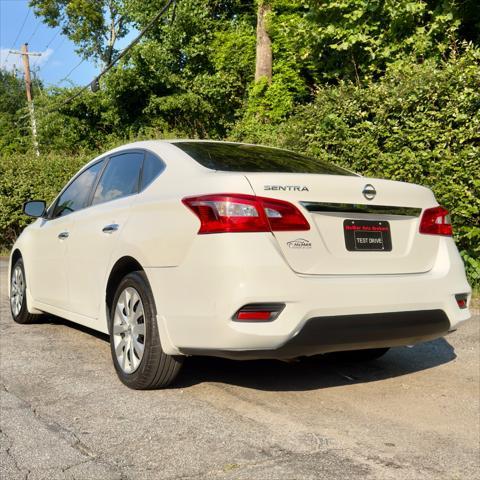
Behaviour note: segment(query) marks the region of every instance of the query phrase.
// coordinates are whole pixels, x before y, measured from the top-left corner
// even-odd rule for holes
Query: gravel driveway
[[[26,326],[14,325],[9,313],[6,290],[6,261],[0,260],[0,376],[0,479],[26,479],[199,479],[319,479],[328,478],[403,479],[479,479],[480,439],[479,316],[474,317],[459,331],[448,337],[412,348],[395,348],[380,360],[362,365],[334,364],[317,357],[288,364],[274,361],[242,362],[203,358],[190,358],[177,384],[167,391],[130,391],[118,381],[112,366],[107,338],[52,317],[41,324]]]

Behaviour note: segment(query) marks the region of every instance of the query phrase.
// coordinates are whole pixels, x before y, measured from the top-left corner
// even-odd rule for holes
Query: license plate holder
[[[371,220],[361,220],[347,219],[343,221],[343,226],[346,250],[359,252],[366,251],[383,251],[387,252],[392,250],[391,232],[389,222],[385,221]]]

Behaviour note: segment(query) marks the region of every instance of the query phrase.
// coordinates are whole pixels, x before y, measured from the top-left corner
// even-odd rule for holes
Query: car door
[[[76,215],[69,242],[67,255],[69,295],[70,299],[70,311],[94,319],[98,317],[100,304],[105,295],[104,288],[105,276],[113,254],[118,245],[122,230],[128,218],[129,208],[133,199],[132,195],[136,194],[139,188],[140,174],[143,162],[144,152],[136,150],[123,152],[111,156],[94,190],[88,208]]]
[[[32,233],[34,237],[32,244],[28,267],[31,272],[30,279],[30,287],[34,298],[41,303],[63,309],[68,309],[69,301],[66,264],[65,259],[68,249],[74,214],[85,207],[91,195],[92,188],[103,165],[103,161],[100,161],[79,173],[64,189],[49,210],[46,217],[39,220],[35,225]]]

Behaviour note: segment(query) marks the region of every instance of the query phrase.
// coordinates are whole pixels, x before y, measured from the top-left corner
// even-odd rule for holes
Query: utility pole
[[[28,43],[24,43],[21,48],[21,51],[11,50],[10,49],[10,53],[20,55],[22,56],[24,70],[26,93],[30,119],[34,150],[37,157],[40,155],[38,143],[37,138],[37,132],[35,116],[33,98],[32,100],[31,78],[29,56],[41,56],[41,53],[29,52],[28,49]]]

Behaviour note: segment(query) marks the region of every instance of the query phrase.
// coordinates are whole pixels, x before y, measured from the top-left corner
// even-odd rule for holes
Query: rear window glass
[[[243,172],[272,172],[326,174],[355,176],[355,174],[337,166],[326,162],[289,151],[261,146],[215,142],[179,142],[175,145],[205,167],[213,170]]]
[[[155,178],[159,176],[161,172],[165,169],[165,166],[161,160],[157,157],[149,152],[147,152],[143,163],[142,182],[141,189],[146,188]]]

